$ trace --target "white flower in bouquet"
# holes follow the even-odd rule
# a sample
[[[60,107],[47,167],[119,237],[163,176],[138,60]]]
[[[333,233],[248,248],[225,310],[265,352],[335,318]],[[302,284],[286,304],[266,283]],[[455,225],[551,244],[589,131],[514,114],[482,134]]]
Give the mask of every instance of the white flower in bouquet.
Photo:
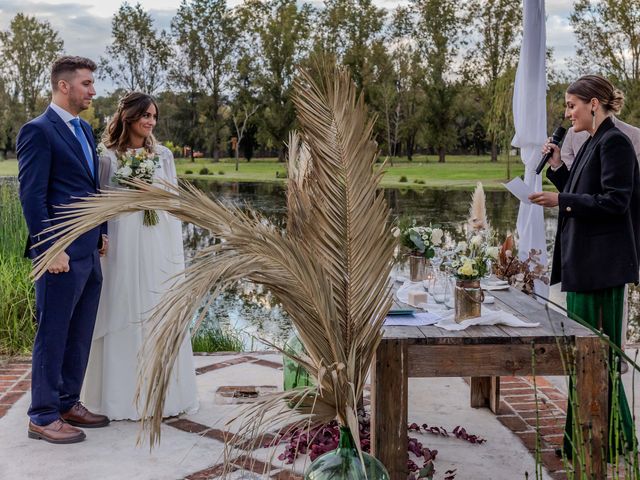
[[[431,239],[433,243],[433,245],[438,246],[442,244],[442,242],[444,234],[443,230],[439,228],[434,228],[431,235]]]
[[[487,250],[488,255],[494,260],[498,259],[500,248],[495,246],[493,247],[488,247]]]
[[[478,235],[474,235],[471,239],[470,242],[473,247],[479,247],[482,245],[483,241],[483,240],[482,236]]]
[[[117,170],[115,174],[117,178],[122,179],[126,179],[131,177],[133,172],[133,170],[127,165],[121,167]]]
[[[467,243],[463,241],[459,241],[455,249],[456,252],[465,252],[468,248],[468,247]]]

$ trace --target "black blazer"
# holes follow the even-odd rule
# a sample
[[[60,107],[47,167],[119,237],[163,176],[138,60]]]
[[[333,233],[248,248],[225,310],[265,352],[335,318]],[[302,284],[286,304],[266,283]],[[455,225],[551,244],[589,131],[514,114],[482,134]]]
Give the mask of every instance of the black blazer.
[[[551,284],[562,282],[562,291],[587,292],[624,285],[628,283],[638,283],[640,250],[640,176],[637,158],[629,138],[615,127],[611,118],[606,118],[594,134],[579,150],[570,172],[564,164],[557,170],[547,169],[547,177],[559,189],[559,214],[551,274]]]

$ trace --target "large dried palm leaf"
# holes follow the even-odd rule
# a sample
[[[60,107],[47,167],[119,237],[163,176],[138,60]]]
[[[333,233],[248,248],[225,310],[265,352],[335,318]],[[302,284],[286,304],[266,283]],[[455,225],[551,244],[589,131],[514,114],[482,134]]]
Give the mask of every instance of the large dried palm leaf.
[[[307,354],[293,357],[317,379],[316,387],[273,395],[249,407],[238,415],[237,434],[228,440],[231,446],[252,445],[269,426],[304,422],[314,424],[336,418],[357,437],[359,431],[355,412],[374,353],[381,338],[381,326],[391,305],[389,275],[392,264],[394,243],[388,222],[388,209],[379,185],[381,170],[376,168],[377,147],[372,138],[373,123],[346,70],[333,67],[322,72],[317,83],[304,71],[295,82],[295,103],[301,129],[290,153],[297,169],[290,173],[288,201],[290,226],[284,234],[257,213],[243,211],[211,199],[193,187],[147,186],[136,182],[137,189],[115,189],[66,207],[56,226],[48,230],[58,241],[36,261],[34,276],[42,275],[55,256],[83,233],[124,213],[143,210],[165,210],[180,219],[208,230],[223,241],[200,252],[162,300],[151,317],[152,328],[143,348],[138,386],[145,427],[149,428],[151,445],[159,440],[162,409],[172,366],[193,319],[202,303],[242,279],[262,284],[275,294],[293,322]]]

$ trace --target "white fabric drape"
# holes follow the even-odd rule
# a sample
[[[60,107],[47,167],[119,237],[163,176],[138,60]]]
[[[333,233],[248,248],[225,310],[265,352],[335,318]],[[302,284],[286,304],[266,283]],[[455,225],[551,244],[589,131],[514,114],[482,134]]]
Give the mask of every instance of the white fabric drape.
[[[535,191],[542,191],[542,177],[534,173],[541,156],[540,151],[547,137],[546,126],[546,37],[544,0],[523,0],[524,5],[523,16],[523,39],[514,87],[513,107],[515,134],[511,145],[520,148],[522,161],[525,165],[525,183]],[[548,261],[547,255],[543,209],[539,206],[521,202],[516,226],[519,238],[518,252],[521,259],[525,259],[532,248],[542,250],[541,261],[546,265]],[[549,288],[541,282],[535,281],[535,292],[547,298]]]

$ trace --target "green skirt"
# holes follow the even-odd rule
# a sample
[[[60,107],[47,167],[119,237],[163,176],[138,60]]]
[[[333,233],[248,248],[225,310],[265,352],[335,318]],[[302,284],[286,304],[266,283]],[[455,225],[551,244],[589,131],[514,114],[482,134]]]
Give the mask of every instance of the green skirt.
[[[612,342],[619,347],[621,346],[621,333],[624,298],[624,286],[583,293],[567,292],[567,310],[570,318],[579,318],[607,335]],[[619,356],[610,351],[609,365],[611,369],[608,388],[609,394],[609,426],[610,432],[608,441],[611,446],[618,445],[620,452],[633,446],[634,426],[632,417],[622,382],[618,374],[619,368]],[[573,407],[568,404],[567,413],[567,419],[565,428],[564,451],[570,458],[572,453],[573,423]],[[614,365],[616,367],[617,383],[616,381],[617,395],[614,399],[612,394],[613,390],[612,375]],[[570,392],[573,388],[572,380],[570,381]],[[618,414],[612,417],[614,409]],[[619,432],[616,440],[615,432]]]

